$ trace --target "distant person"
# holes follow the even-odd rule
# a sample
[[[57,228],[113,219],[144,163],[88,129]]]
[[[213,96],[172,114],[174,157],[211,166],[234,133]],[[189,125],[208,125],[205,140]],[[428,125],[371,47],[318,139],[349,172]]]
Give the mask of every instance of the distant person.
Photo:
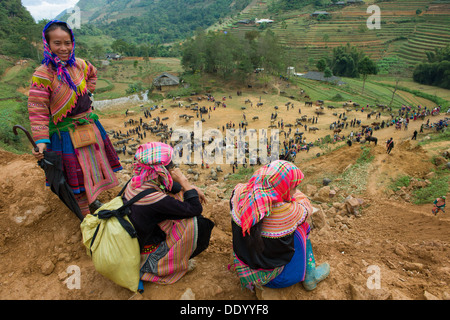
[[[446,199],[445,195],[434,200],[433,204],[434,204],[432,211],[434,215],[437,215],[438,212],[441,211],[445,213],[445,210],[444,210],[446,203]]]
[[[387,141],[386,146],[387,150],[387,154],[391,154],[390,153],[394,146],[394,142],[392,137]]]
[[[281,160],[276,160],[256,171],[247,183],[239,184],[233,190],[230,201],[234,259],[233,268],[237,273],[242,286],[252,290],[256,287],[284,288],[301,282],[306,290],[313,290],[319,282],[325,279],[330,271],[330,265],[326,263],[316,266],[309,237],[310,227],[306,220],[313,211],[310,201],[305,195],[296,189],[304,177],[300,169],[290,162]]]
[[[92,102],[89,95],[95,90],[97,78],[97,69],[87,61],[75,57],[75,39],[72,31],[65,21],[52,20],[43,28],[44,58],[41,65],[35,71],[32,77],[28,101],[28,109],[32,135],[39,151],[32,151],[33,155],[39,160],[44,157],[44,151],[52,151],[61,155],[64,175],[67,182],[72,189],[83,216],[88,214],[102,205],[96,198],[103,191],[117,186],[119,182],[114,173],[122,168],[117,154],[106,132],[98,120],[98,116],[92,112]],[[88,145],[82,146],[76,141],[84,141],[85,135],[78,136],[80,129],[89,134]]]
[[[417,135],[418,133],[416,129],[413,134],[412,140],[417,140]]]

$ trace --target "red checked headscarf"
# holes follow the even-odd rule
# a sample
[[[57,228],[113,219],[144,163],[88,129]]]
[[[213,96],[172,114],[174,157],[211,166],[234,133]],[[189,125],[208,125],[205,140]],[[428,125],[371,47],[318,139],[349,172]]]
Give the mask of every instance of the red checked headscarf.
[[[248,183],[244,184],[239,184],[235,187],[233,199],[239,204],[234,209],[240,217],[241,226],[243,235],[250,232],[249,229],[269,214],[272,203],[281,202],[290,202],[294,200],[290,194],[290,189],[295,187],[300,184],[304,176],[300,169],[290,162],[280,160],[276,160],[256,171],[250,179]]]
[[[173,153],[173,148],[166,144],[159,142],[151,142],[139,146],[134,157],[137,162],[134,165],[134,172],[135,176],[132,178],[131,183],[132,188],[137,188],[141,186],[143,182],[161,177],[163,184],[167,190],[171,190],[173,183],[171,175],[165,167],[171,162]]]

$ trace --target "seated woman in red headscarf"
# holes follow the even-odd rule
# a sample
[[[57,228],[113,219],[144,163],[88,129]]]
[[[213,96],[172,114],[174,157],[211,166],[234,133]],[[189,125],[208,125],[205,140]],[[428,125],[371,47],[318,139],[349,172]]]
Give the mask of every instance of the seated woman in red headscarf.
[[[316,268],[310,241],[308,237],[310,228],[306,220],[313,210],[308,198],[295,188],[301,183],[304,175],[292,162],[277,160],[261,168],[254,173],[248,183],[239,184],[234,188],[230,202],[232,224],[234,267],[241,281],[241,285],[250,289],[264,286],[274,288],[281,288],[290,286],[301,281],[306,290],[313,290],[319,282],[327,277],[329,273],[329,266],[327,262]]]
[[[189,260],[203,251],[208,247],[212,229],[214,225],[212,221],[202,216],[202,203],[206,202],[203,192],[198,188],[190,184],[179,168],[174,167],[172,161],[173,150],[171,146],[158,142],[152,142],[140,145],[135,154],[134,175],[124,192],[124,202],[145,190],[151,188],[157,191],[144,197],[132,205],[129,218],[136,230],[141,250],[141,280],[164,284],[170,284],[179,280],[188,270]]]

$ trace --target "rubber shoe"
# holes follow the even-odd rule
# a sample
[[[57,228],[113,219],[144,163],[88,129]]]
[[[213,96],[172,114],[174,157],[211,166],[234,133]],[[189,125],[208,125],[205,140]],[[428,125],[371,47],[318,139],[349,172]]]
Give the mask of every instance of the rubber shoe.
[[[314,290],[319,282],[325,279],[329,275],[330,271],[330,266],[328,263],[324,263],[314,268],[314,270],[310,270],[309,273],[306,274],[305,279],[302,284],[305,289],[305,290],[309,291]]]
[[[330,267],[328,263],[324,263],[316,267],[315,260],[313,253],[310,239],[306,239],[306,267],[305,278],[302,284],[307,291],[310,291],[316,288],[317,284],[328,276],[330,272]]]

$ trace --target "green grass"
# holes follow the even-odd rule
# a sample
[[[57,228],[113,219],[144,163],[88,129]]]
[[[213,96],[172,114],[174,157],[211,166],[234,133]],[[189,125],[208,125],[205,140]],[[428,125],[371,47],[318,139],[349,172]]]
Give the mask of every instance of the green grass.
[[[436,198],[447,194],[449,190],[449,173],[447,169],[442,171],[436,172],[434,178],[430,179],[431,184],[426,187],[418,189],[413,192],[413,202],[416,204],[421,204],[432,203]]]
[[[388,188],[394,191],[396,191],[402,188],[403,187],[408,187],[411,181],[411,177],[406,175],[403,175],[392,181]]]
[[[445,130],[444,132],[428,134],[428,135],[430,138],[431,139],[424,140],[419,142],[419,145],[426,145],[426,144],[438,142],[443,141],[450,141],[450,130]]]
[[[357,165],[361,165],[368,164],[372,162],[374,158],[374,155],[371,154],[371,150],[370,147],[366,146],[363,146],[361,147],[362,151],[356,162]]]
[[[236,184],[241,183],[246,183],[250,179],[253,174],[255,170],[255,168],[253,167],[249,167],[245,168],[241,167],[234,174],[230,174],[227,180],[226,189],[227,187],[226,195],[227,197],[231,196],[231,193]]]
[[[361,79],[345,78],[340,79],[347,84],[341,86],[330,83],[316,81],[298,77],[289,79],[295,84],[306,91],[312,101],[318,100],[345,101],[349,101],[350,100],[358,103],[362,106],[364,105],[388,104],[391,100],[393,89],[391,85],[382,83],[379,82],[380,77],[375,77],[369,76],[364,88],[364,92],[362,92],[363,82]],[[400,107],[404,104],[409,105],[413,103],[410,100],[405,98],[398,94],[396,94],[393,103],[393,107]],[[337,100],[338,96],[342,97],[342,100]],[[424,99],[426,97],[432,98],[423,94]],[[294,97],[299,95],[295,92]]]
[[[19,135],[15,135],[12,130],[14,125],[21,125],[30,132],[30,127],[28,118],[27,103],[24,97],[22,101],[10,100],[0,102],[0,148],[17,153],[22,153],[30,150],[31,146],[24,133],[20,130],[18,131]]]
[[[415,189],[412,192],[412,202],[415,204],[428,204],[433,202],[436,198],[447,194],[449,190],[449,173],[450,173],[448,169],[441,169],[435,171],[433,178],[429,179],[430,183],[427,186]],[[392,181],[388,187],[390,189],[395,192],[403,187],[409,187],[412,180],[411,176],[403,175]]]
[[[142,60],[138,61],[135,67],[135,60],[127,60],[111,61],[109,66],[99,67],[98,71],[99,83],[100,85],[94,99],[101,100],[113,99],[126,96],[130,85],[138,82],[142,82],[142,86],[146,89],[150,88],[154,78],[164,72],[175,74],[182,71],[182,69],[179,61],[175,59],[169,59],[159,58],[146,61]]]
[[[367,184],[371,165],[374,157],[371,153],[370,147],[362,146],[361,149],[362,151],[355,164],[341,174],[338,181],[334,180],[337,187],[341,189],[352,190],[353,193],[358,194],[363,193],[366,189]]]

